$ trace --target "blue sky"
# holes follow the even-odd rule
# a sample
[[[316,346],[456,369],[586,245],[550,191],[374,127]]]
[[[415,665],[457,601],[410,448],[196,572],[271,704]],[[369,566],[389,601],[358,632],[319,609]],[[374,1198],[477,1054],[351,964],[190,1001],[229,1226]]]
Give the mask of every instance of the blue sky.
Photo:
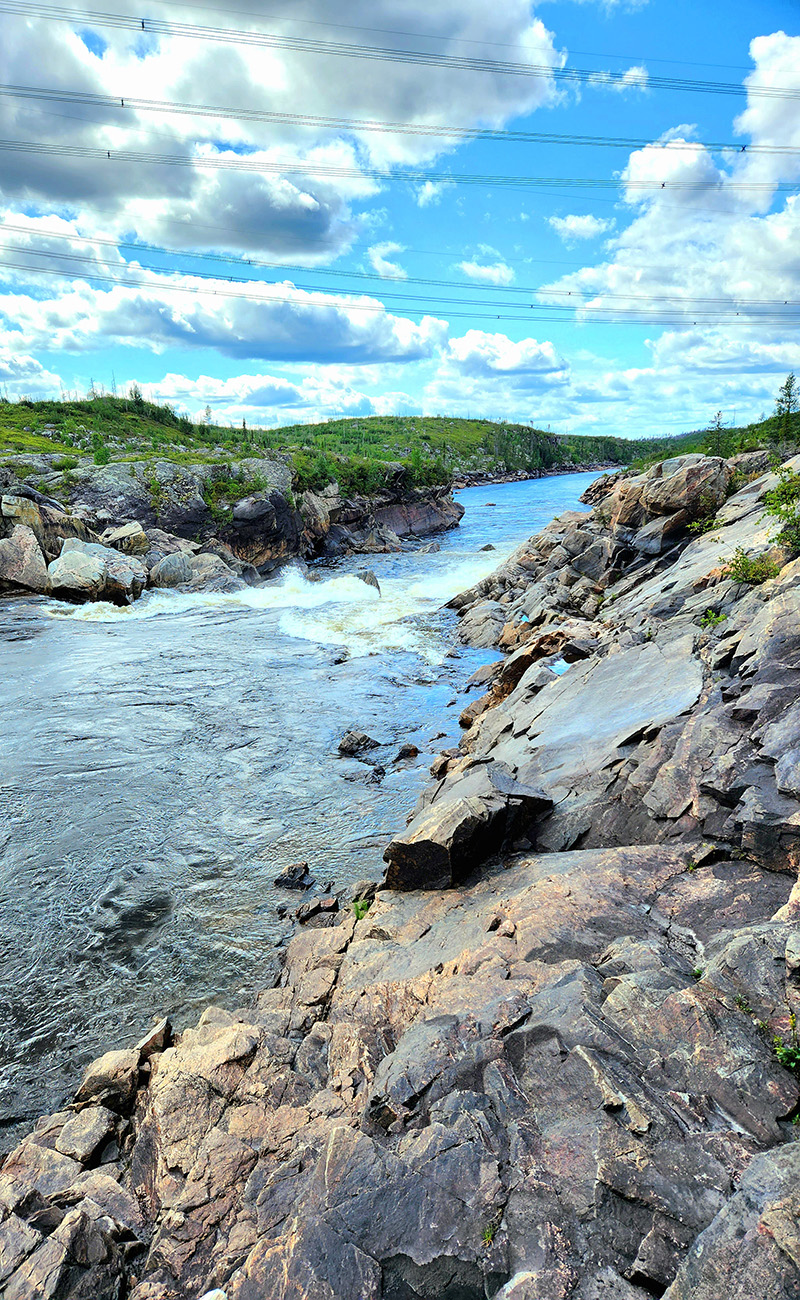
[[[780,381],[800,361],[800,159],[800,13],[794,0],[617,3],[511,0],[379,0],[193,3],[153,0],[147,11],[152,33],[124,21],[134,5],[106,0],[101,12],[123,21],[91,22],[75,0],[64,0],[64,20],[40,17],[32,1],[3,16],[0,82],[29,88],[25,96],[0,95],[0,138],[17,147],[0,151],[0,384],[10,397],[139,385],[195,416],[210,405],[218,420],[266,426],[353,414],[422,412],[518,419],[563,430],[637,435],[702,427],[718,408],[739,423],[770,410]],[[569,137],[559,142],[441,135],[443,127]],[[337,125],[252,119],[252,111],[334,119]],[[475,60],[546,69],[544,75],[514,75]],[[357,47],[344,58],[311,49],[309,41]],[[417,133],[365,129],[363,123],[408,123]],[[375,45],[393,52],[386,60],[354,56]],[[624,146],[581,143],[573,137],[627,140]],[[407,51],[427,51],[435,62],[408,61]],[[711,81],[740,93],[700,90]]]

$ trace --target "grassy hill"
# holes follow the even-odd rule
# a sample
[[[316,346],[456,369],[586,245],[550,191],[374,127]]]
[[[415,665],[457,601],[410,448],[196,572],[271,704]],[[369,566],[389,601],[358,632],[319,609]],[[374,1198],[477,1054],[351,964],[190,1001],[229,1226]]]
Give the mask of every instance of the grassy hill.
[[[413,483],[448,482],[452,475],[471,471],[534,472],[584,465],[640,465],[683,452],[704,450],[722,455],[778,442],[787,432],[777,417],[746,427],[631,440],[610,436],[560,435],[518,424],[444,417],[363,417],[263,430],[194,423],[168,406],[148,402],[134,389],[130,397],[97,396],[81,401],[0,401],[0,456],[57,453],[68,471],[76,457],[91,455],[99,465],[112,460],[169,459],[184,463],[201,461],[224,463],[272,450],[287,451],[293,458],[297,488],[320,488],[336,477],[345,489],[369,492],[383,483],[385,462],[404,462]],[[792,437],[800,437],[795,416]]]

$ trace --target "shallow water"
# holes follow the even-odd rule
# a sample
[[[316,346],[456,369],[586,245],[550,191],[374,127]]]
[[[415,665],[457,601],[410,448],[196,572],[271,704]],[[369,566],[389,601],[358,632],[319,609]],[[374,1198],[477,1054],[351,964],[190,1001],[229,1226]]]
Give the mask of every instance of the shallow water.
[[[439,552],[362,557],[317,569],[311,582],[293,567],[272,585],[231,595],[152,593],[126,611],[102,604],[76,608],[45,599],[0,602],[0,701],[2,708],[0,795],[0,1148],[9,1146],[19,1124],[60,1103],[86,1063],[101,1051],[133,1041],[162,1013],[183,1025],[211,1000],[235,1006],[268,980],[278,946],[290,929],[276,909],[301,897],[274,886],[274,877],[289,863],[307,859],[319,889],[381,874],[383,847],[417,799],[433,755],[456,739],[466,677],[493,652],[452,651],[454,616],[441,610],[443,602],[494,569],[516,545],[565,508],[574,508],[593,474],[582,474],[462,491],[466,513],[460,529],[438,536]],[[338,756],[337,742],[350,725],[365,730],[381,744],[367,756],[387,769],[379,783],[370,764]],[[419,759],[394,764],[398,746],[408,740],[420,747]],[[383,596],[353,575],[364,566],[376,572]]]

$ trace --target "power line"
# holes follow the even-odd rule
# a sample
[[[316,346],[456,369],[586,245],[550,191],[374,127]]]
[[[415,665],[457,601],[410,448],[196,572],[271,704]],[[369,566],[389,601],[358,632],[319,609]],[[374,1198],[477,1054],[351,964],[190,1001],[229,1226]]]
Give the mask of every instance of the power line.
[[[243,270],[248,268],[307,272],[310,268],[249,258],[245,260],[228,255],[212,253],[197,253],[100,237],[42,230],[6,222],[0,226],[0,234],[11,231],[33,237],[78,242],[153,255],[203,261],[220,261]],[[539,286],[481,284],[476,282],[406,276],[389,276],[361,271],[336,268],[315,268],[318,274],[353,279],[397,283],[491,293],[538,294],[575,299],[574,306],[580,306],[578,299],[592,296],[589,291],[543,288]],[[734,295],[722,296],[689,296],[681,294],[631,294],[603,291],[600,296],[616,300],[652,303],[667,303],[709,306],[721,305],[730,309],[756,307],[781,307],[800,308],[800,301],[780,299],[744,299]],[[15,245],[8,245],[15,251],[53,257],[86,259],[87,254],[67,254]],[[296,287],[316,292],[330,292],[329,286],[310,286],[297,283]],[[419,298],[420,295],[395,294],[379,289],[383,297]],[[252,280],[224,275],[214,277],[209,274],[209,278],[234,279],[238,282],[253,284]],[[161,271],[160,267],[146,267],[152,271]],[[485,301],[478,301],[475,305],[486,306]],[[200,275],[199,270],[186,273]],[[118,263],[102,263],[113,267]],[[453,300],[430,299],[437,302]]]
[[[26,263],[0,261],[0,265],[32,274],[56,275],[73,279],[79,278],[119,286],[232,298],[239,301],[263,303],[267,305],[282,304],[311,308],[332,307],[338,310],[385,313],[383,303],[352,302],[325,296],[319,301],[300,300],[296,297],[244,293],[223,289],[204,289],[194,286],[143,280],[139,277],[130,277],[51,267],[33,267]],[[572,323],[572,317],[554,314],[574,310],[562,304],[537,303],[522,314],[508,314],[507,308],[520,309],[520,304],[497,304],[503,309],[499,312],[471,312],[447,309],[447,316],[454,319],[520,321],[524,323],[545,322],[549,324]],[[666,324],[687,324],[687,314],[649,313],[640,308],[629,309],[589,307],[592,316],[608,317],[600,323],[629,324],[652,324],[655,318]],[[731,310],[714,312],[705,307],[701,312],[691,314],[692,324],[710,324],[742,316],[740,312]],[[434,299],[400,309],[411,315],[427,315],[430,305],[442,305]],[[756,313],[759,320],[781,321],[798,319],[790,315],[768,311]],[[65,260],[86,261],[79,255],[40,252],[31,254]],[[254,282],[231,276],[226,278],[227,283],[250,284]],[[197,278],[220,280],[208,273],[192,272]],[[96,259],[94,265],[117,266]]]
[[[3,0],[0,11],[26,17],[37,17],[74,24],[78,21],[96,26],[178,38],[195,39],[332,56],[441,67],[456,70],[528,77],[578,84],[605,76],[595,70],[560,67],[550,65],[434,53],[388,46],[351,44],[238,29],[172,22],[167,20],[84,10],[67,10],[30,0]],[[652,89],[689,91],[701,93],[758,96],[783,100],[800,98],[800,89],[752,83],[748,85],[660,76],[648,76],[648,87]]]
[[[403,180],[413,183],[431,182],[446,185],[471,185],[550,190],[578,188],[607,190],[620,188],[617,178],[582,178],[439,172],[416,168],[401,169],[354,167],[287,159],[264,160],[238,156],[231,158],[214,155],[175,155],[25,141],[0,140],[0,150],[48,156],[76,158],[106,162],[190,167],[201,170],[244,172],[267,175],[299,175],[330,179],[348,179]],[[624,182],[628,191],[653,192],[702,192],[722,189],[723,181],[628,181]],[[778,182],[738,182],[724,179],[725,192],[733,190],[755,194],[797,191],[797,184]]]
[[[149,112],[182,116],[193,116],[277,125],[291,125],[303,128],[403,134],[426,137],[450,137],[458,140],[542,144],[571,145],[636,149],[652,145],[654,141],[643,138],[597,136],[484,128],[471,128],[452,125],[387,121],[308,114],[243,107],[228,107],[168,100],[154,100],[128,95],[121,96],[19,85],[0,84],[0,96],[51,103],[68,103],[86,107],[109,109],[118,112]],[[676,140],[669,143],[669,152],[713,150],[752,154],[779,155],[800,155],[800,147],[788,145],[745,145],[733,142],[707,142]]]

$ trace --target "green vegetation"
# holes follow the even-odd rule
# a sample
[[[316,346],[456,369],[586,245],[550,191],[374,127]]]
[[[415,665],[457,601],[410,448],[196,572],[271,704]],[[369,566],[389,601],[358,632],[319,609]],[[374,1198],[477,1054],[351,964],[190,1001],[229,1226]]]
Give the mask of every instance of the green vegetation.
[[[727,615],[720,612],[716,612],[712,609],[708,608],[699,620],[700,627],[706,629],[711,629],[726,621]]]
[[[800,474],[795,473],[787,465],[779,465],[776,470],[779,481],[777,486],[764,494],[765,514],[779,520],[780,528],[774,540],[779,544],[785,546],[795,553],[800,552]]]
[[[774,1035],[773,1044],[776,1058],[783,1067],[796,1074],[800,1074],[800,1042],[798,1042],[796,1015],[791,1011],[790,1016],[790,1024],[791,1036],[788,1042],[778,1035]]]
[[[759,585],[777,576],[780,571],[780,566],[773,560],[764,554],[754,557],[748,556],[740,546],[735,550],[733,558],[726,564],[726,576],[738,583],[745,583],[751,585]]]
[[[352,903],[353,912],[357,921],[361,920],[365,917],[371,906],[371,900],[365,900],[357,900]]]
[[[169,404],[148,402],[135,384],[126,397],[92,391],[85,399],[69,397],[59,401],[0,400],[0,454],[56,453],[94,457],[96,462],[166,459],[181,464],[198,463],[225,464],[279,450],[292,456],[296,490],[321,490],[335,478],[345,492],[373,494],[385,485],[396,464],[405,467],[407,483],[423,486],[449,482],[453,476],[471,472],[538,473],[588,464],[642,468],[666,457],[701,451],[725,456],[766,446],[784,459],[800,441],[797,383],[791,374],[779,391],[774,414],[754,424],[736,428],[724,427],[719,411],[709,427],[679,435],[629,439],[608,435],[566,435],[520,423],[438,416],[385,416],[353,417],[267,429],[213,424],[210,407],[197,424]],[[691,527],[698,532],[714,526],[713,512],[706,512]],[[793,499],[774,502],[784,508],[800,500],[800,489]],[[795,522],[800,550],[800,523],[782,518],[785,528]]]

